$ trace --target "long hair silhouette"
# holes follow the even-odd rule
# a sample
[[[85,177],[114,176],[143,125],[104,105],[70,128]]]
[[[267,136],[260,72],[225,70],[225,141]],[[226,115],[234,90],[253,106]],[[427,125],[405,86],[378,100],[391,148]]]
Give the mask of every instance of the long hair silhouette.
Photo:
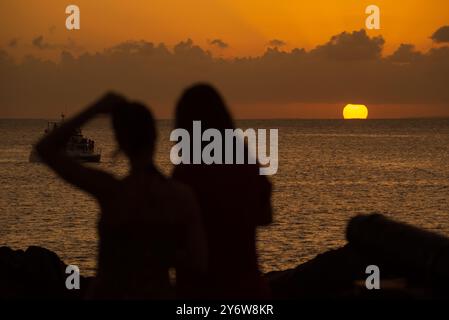
[[[222,97],[220,95],[212,86],[205,84],[198,84],[185,90],[177,105],[175,113],[175,128],[183,128],[187,130],[191,129],[193,120],[200,120],[204,129],[214,128],[219,130],[230,129],[234,128],[234,123]]]
[[[268,290],[259,272],[256,251],[255,238],[256,226],[265,225],[271,223],[271,183],[263,176],[259,176],[259,166],[255,164],[226,165],[222,164],[194,164],[181,164],[176,166],[173,172],[173,177],[191,186],[195,193],[199,202],[209,249],[208,254],[208,297],[217,298],[259,298],[268,297]],[[176,128],[182,128],[192,132],[192,121],[201,121],[202,130],[213,128],[222,131],[234,128],[234,123],[224,101],[220,95],[212,86],[205,84],[199,84],[186,89],[179,100],[176,109],[176,117],[175,122]]]

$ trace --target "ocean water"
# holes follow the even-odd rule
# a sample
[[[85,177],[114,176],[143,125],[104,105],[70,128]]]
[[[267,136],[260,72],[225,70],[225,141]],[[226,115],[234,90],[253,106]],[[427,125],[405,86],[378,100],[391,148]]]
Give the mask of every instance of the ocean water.
[[[293,267],[331,248],[337,248],[345,243],[345,225],[352,216],[362,213],[380,212],[399,220],[449,236],[449,119],[417,119],[413,120],[376,120],[354,121],[332,120],[290,120],[242,121],[237,124],[244,128],[279,128],[279,169],[277,174],[270,177],[273,185],[274,224],[258,230],[259,261],[264,271],[278,270]],[[98,218],[98,207],[94,199],[62,181],[43,165],[27,162],[31,146],[41,135],[46,125],[46,120],[0,120],[0,245],[7,245],[17,249],[35,245],[43,246],[57,252],[67,263],[79,265],[82,274],[94,274],[97,245],[96,222]],[[96,165],[119,176],[125,175],[128,169],[126,158],[112,158],[115,145],[109,121],[100,118],[84,128],[84,134],[96,140],[96,145],[102,149],[102,162]],[[169,174],[172,168],[169,158],[171,122],[159,121],[159,138],[157,156],[157,164],[163,172]]]

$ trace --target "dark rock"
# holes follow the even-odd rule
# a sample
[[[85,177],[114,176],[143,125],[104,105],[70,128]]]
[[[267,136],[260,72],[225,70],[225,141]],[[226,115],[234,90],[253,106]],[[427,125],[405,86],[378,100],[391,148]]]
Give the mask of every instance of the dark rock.
[[[358,216],[350,220],[347,229],[348,244],[340,249],[332,250],[319,255],[315,258],[293,269],[268,273],[266,276],[270,284],[274,298],[283,299],[312,298],[379,298],[383,299],[400,298],[422,299],[435,298],[448,298],[449,278],[449,238],[402,223],[394,221],[378,214]],[[381,290],[367,290],[364,282],[368,276],[365,272],[368,265],[376,265],[380,268]]]
[[[349,222],[347,232],[348,244],[341,248],[328,251],[303,264],[289,270],[270,272],[265,275],[271,288],[274,299],[333,298],[367,299],[418,298],[448,298],[449,278],[449,239],[445,237],[391,220],[379,215],[356,217]],[[8,247],[0,247],[0,299],[82,299],[92,278],[81,277],[81,290],[69,290],[64,286],[68,275],[64,273],[67,265],[52,251],[39,247],[32,246],[25,250],[13,250]],[[368,276],[365,272],[368,265],[376,265],[380,268],[381,290],[367,290],[364,282]]]
[[[8,247],[0,247],[0,299],[80,299],[83,295],[88,283],[89,279],[84,277],[80,277],[80,290],[68,290],[65,285],[65,281],[68,275],[65,274],[66,264],[53,252],[44,248],[35,246],[31,246],[26,250],[13,250]]]
[[[365,287],[365,280],[367,276],[365,273],[366,267],[371,264],[377,264],[382,271],[382,279],[397,279],[401,277],[391,273],[388,267],[379,263],[371,260],[359,255],[349,244],[341,248],[333,250],[331,250],[319,255],[313,259],[292,269],[281,271],[270,272],[266,274],[268,280],[271,288],[274,299],[340,299],[373,298],[385,298],[390,297],[402,298],[410,296],[406,291],[398,290],[393,293],[390,289],[376,290],[367,290]]]
[[[273,296],[280,299],[317,298],[334,298],[347,296],[351,294],[354,288],[353,283],[356,280],[361,278],[361,274],[365,269],[361,260],[349,246],[347,246],[318,255],[317,257],[295,268],[284,271],[275,272],[271,272],[266,275],[271,285]]]

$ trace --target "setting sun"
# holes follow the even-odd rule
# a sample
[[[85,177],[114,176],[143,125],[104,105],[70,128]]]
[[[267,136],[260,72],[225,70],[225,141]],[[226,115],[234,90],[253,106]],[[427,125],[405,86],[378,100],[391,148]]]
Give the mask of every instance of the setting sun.
[[[343,115],[344,119],[367,119],[368,115],[368,109],[365,105],[357,104],[348,104],[344,107],[343,111]]]

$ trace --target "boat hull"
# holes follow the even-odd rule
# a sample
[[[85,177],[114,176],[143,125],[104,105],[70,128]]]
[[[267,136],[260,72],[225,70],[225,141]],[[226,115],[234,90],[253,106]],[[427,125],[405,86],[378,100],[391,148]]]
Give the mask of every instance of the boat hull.
[[[96,163],[100,162],[101,158],[101,155],[99,154],[91,154],[93,155],[88,155],[72,156],[70,157],[78,161],[85,162],[92,162]]]
[[[80,162],[84,162],[99,163],[101,160],[101,154],[99,153],[95,153],[91,154],[68,154],[69,157],[75,160]],[[42,162],[42,161],[36,151],[33,149],[30,154],[29,158],[29,162],[35,163],[39,163]]]

